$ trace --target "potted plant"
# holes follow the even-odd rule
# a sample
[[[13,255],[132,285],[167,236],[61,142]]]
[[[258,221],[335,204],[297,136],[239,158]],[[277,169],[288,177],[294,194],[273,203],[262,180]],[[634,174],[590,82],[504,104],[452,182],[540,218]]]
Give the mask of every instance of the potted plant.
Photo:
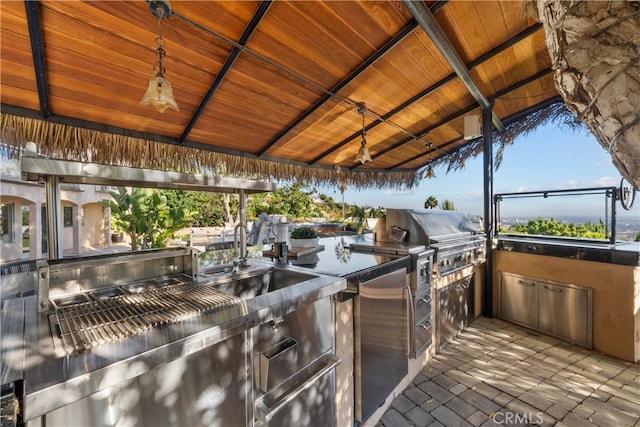
[[[115,218],[111,216],[110,220],[111,240],[112,243],[118,243],[123,242],[123,239],[124,235],[122,229],[116,222]]]
[[[296,228],[291,232],[290,236],[290,240],[292,248],[309,248],[317,246],[318,242],[318,237],[317,233],[313,227],[309,226],[301,226]]]

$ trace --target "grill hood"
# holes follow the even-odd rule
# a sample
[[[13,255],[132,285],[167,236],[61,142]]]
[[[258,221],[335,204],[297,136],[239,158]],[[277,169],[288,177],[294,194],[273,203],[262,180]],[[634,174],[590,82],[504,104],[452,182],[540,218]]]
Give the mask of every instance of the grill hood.
[[[470,219],[467,215],[454,211],[431,209],[387,209],[386,215],[380,218],[374,228],[375,240],[381,242],[402,242],[428,245],[468,236],[479,234],[479,229]]]

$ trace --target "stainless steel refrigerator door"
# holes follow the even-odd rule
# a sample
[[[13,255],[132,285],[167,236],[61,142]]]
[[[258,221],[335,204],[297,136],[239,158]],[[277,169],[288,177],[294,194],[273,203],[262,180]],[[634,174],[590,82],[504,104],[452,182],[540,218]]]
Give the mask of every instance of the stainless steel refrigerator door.
[[[410,304],[410,294],[407,287],[406,268],[398,270],[360,284],[359,293],[355,300],[355,337],[356,341],[355,352],[355,389],[356,393],[355,414],[357,421],[364,422],[386,399],[397,385],[408,373],[408,304]]]

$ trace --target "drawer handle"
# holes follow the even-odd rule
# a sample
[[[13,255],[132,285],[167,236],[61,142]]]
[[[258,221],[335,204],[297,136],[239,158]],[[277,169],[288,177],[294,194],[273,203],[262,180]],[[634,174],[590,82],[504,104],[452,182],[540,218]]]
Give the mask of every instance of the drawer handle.
[[[407,295],[406,305],[409,319],[415,319],[415,310],[411,290],[409,283],[406,283],[403,292],[403,300],[404,298],[404,292],[406,289]],[[403,348],[405,356],[409,356],[410,346],[411,332],[409,327],[409,323],[408,321],[406,331],[406,340],[403,344]],[[405,343],[407,347],[404,347]]]
[[[285,390],[286,392],[275,398],[274,401],[267,403],[265,401],[268,395],[277,394],[282,391],[275,390],[259,398],[255,403],[258,419],[264,423],[269,421],[289,403],[301,393],[311,387],[323,377],[331,372],[337,365],[341,363],[340,359],[331,354],[327,354],[316,362],[312,363],[311,372],[306,373],[308,376],[298,381],[293,381],[294,384],[302,384],[291,390]]]
[[[431,303],[432,299],[431,297],[426,297],[428,298],[422,297],[421,296],[418,300],[418,302],[424,303],[427,304]]]
[[[427,330],[431,329],[432,325],[433,324],[429,321],[427,321],[423,324],[419,324],[418,326],[426,330]],[[428,326],[425,325],[428,324]]]
[[[553,292],[560,293],[563,291],[561,288],[555,288],[548,285],[543,285],[544,288]]]
[[[535,286],[535,283],[533,282],[527,282],[520,280],[518,280],[518,284],[525,286],[527,286],[531,287]]]

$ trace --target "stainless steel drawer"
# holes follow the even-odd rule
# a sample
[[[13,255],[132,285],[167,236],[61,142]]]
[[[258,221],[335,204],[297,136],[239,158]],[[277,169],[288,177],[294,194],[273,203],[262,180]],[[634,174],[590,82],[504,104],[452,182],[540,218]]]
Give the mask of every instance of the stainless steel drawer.
[[[424,319],[430,315],[432,311],[432,301],[431,288],[427,287],[422,290],[422,292],[417,292],[414,301],[414,323],[418,322]]]
[[[433,332],[433,327],[430,316],[415,325],[413,329],[414,332],[413,337],[413,357],[416,357],[426,350],[430,346],[432,342]]]

